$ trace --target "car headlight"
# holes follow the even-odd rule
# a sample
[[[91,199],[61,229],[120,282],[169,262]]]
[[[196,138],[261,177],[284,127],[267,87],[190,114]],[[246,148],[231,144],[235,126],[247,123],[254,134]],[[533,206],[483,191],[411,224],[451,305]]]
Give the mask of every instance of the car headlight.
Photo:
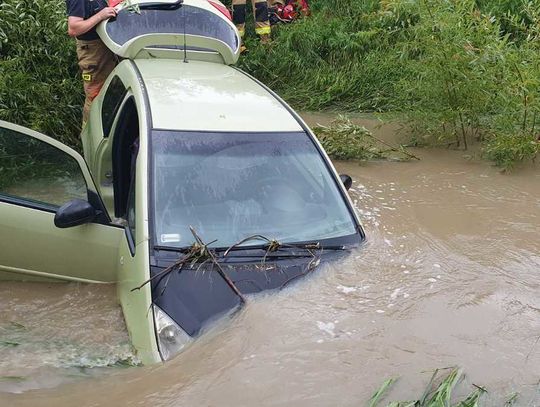
[[[168,360],[188,345],[193,339],[181,328],[162,310],[158,306],[153,305],[155,325],[159,351],[161,356],[164,361]]]

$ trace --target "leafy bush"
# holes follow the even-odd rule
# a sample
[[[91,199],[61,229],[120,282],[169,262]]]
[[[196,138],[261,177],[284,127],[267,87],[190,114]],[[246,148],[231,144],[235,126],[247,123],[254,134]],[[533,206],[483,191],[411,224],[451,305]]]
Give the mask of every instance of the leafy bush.
[[[61,0],[3,0],[0,4],[0,119],[16,123],[40,131],[74,147],[80,147],[79,136],[83,98],[82,86],[79,77],[74,42],[67,34],[65,2]]]
[[[412,158],[416,159],[418,158],[406,151],[402,145],[394,146],[384,141],[377,138],[369,131],[365,127],[353,124],[347,117],[341,115],[328,126],[317,125],[313,129],[325,150],[331,158],[341,160],[359,160],[361,161],[379,159],[384,159],[398,161],[404,161]]]
[[[520,136],[527,133],[532,138],[536,131],[536,120],[540,107],[539,91],[540,67],[537,59],[539,34],[530,29],[531,38],[518,45],[510,40],[508,35],[501,35],[500,25],[493,16],[481,13],[471,1],[464,0],[431,7],[424,11],[431,24],[418,24],[414,30],[415,45],[422,49],[422,58],[408,60],[413,76],[401,78],[402,94],[407,95],[400,107],[403,114],[410,122],[419,138],[452,141],[467,148],[467,138],[489,139],[491,134],[502,134]]]
[[[484,151],[486,157],[494,162],[499,166],[506,170],[510,169],[518,162],[523,161],[528,159],[533,160],[536,156],[540,154],[540,144],[536,138],[530,134],[499,134],[489,138]]]

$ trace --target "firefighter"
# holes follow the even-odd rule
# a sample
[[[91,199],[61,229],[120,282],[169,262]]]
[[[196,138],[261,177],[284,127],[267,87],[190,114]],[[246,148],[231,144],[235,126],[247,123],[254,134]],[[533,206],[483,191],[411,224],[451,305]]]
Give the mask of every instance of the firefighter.
[[[68,17],[68,34],[77,39],[77,49],[78,63],[82,74],[85,96],[86,96],[83,111],[83,127],[87,121],[92,101],[98,94],[108,76],[117,64],[117,57],[105,45],[100,39],[96,31],[96,26],[102,21],[116,16],[116,11],[113,7],[109,7],[106,0],[66,0],[66,4]]]
[[[268,4],[267,0],[252,0],[253,9],[255,17],[255,30],[262,43],[268,43],[270,40],[271,29],[269,19]],[[232,3],[233,17],[233,21],[237,28],[243,40],[245,33],[246,11],[246,0],[233,0]],[[243,48],[245,50],[244,45]]]

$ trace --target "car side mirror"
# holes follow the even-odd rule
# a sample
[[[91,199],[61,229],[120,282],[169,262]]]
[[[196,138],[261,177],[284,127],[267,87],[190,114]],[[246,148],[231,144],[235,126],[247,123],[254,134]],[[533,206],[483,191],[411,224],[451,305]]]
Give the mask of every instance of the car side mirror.
[[[343,174],[341,174],[340,177],[341,181],[343,184],[346,190],[348,190],[351,188],[352,184],[352,179],[349,175]]]
[[[59,228],[67,228],[89,223],[95,219],[97,214],[95,208],[87,201],[79,199],[74,199],[61,206],[56,212],[54,219],[55,226]]]

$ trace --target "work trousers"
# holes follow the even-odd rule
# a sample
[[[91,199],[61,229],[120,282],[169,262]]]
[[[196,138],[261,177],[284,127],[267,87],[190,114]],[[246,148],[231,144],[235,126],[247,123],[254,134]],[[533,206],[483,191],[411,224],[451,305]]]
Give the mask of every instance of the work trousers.
[[[117,56],[105,46],[105,44],[99,39],[94,40],[77,40],[77,51],[79,67],[81,71],[82,75],[84,90],[86,96],[83,111],[83,125],[88,121],[91,103],[98,94],[107,78],[117,64]]]
[[[255,30],[258,35],[267,35],[271,33],[268,9],[268,4],[267,0],[252,0],[252,2],[255,18]],[[242,38],[245,34],[246,10],[246,0],[232,0],[233,10],[233,20]]]

